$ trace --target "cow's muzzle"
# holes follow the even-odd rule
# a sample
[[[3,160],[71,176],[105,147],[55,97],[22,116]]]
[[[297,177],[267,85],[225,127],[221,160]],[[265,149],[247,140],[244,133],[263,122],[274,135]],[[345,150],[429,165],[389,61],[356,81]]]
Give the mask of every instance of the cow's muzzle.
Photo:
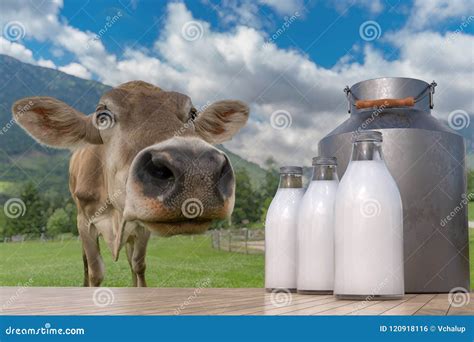
[[[139,220],[152,229],[166,235],[198,232],[206,229],[212,220],[226,217],[232,212],[234,201],[234,175],[230,162],[225,154],[201,140],[196,138],[174,138],[149,147],[141,151],[133,161],[127,183],[127,193],[125,215],[132,219]]]

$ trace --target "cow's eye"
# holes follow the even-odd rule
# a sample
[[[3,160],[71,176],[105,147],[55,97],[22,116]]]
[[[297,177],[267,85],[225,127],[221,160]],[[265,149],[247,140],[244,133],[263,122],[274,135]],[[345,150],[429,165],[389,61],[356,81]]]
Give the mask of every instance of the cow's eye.
[[[103,130],[108,129],[113,127],[115,123],[115,118],[113,113],[106,109],[100,109],[96,114],[94,122],[96,127],[100,130]]]
[[[189,118],[192,120],[196,120],[194,119],[198,116],[198,112],[196,108],[192,107],[190,110],[189,114]]]

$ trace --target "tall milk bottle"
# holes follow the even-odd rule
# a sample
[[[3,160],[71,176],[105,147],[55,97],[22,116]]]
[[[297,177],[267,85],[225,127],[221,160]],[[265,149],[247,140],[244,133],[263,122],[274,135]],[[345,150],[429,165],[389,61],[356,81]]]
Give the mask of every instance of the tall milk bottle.
[[[277,289],[296,291],[296,244],[298,212],[301,200],[304,194],[302,186],[302,168],[293,166],[280,167],[280,180],[279,187],[271,203],[267,213],[265,225],[265,288],[269,291]]]
[[[335,228],[335,281],[334,294],[339,298],[370,299],[374,298],[387,299],[404,296],[403,224],[402,203],[397,185],[386,167],[382,154],[382,133],[374,131],[363,131],[355,136],[353,143],[352,157],[347,169],[339,185],[336,197],[335,213],[336,217]]]
[[[297,273],[297,292],[302,294],[323,293],[332,293],[334,285],[334,207],[337,188],[339,184],[336,167],[337,163],[336,158],[316,157],[313,161],[313,176],[300,205],[297,241],[298,258]]]

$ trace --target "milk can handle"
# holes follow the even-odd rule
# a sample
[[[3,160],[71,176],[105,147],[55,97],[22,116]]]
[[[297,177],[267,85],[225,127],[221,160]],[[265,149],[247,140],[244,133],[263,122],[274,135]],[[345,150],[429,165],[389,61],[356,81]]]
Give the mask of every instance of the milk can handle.
[[[406,107],[410,107],[414,106],[415,102],[414,96],[401,99],[387,99],[365,100],[357,100],[355,103],[357,109],[368,108],[372,108],[376,107],[379,108]]]
[[[382,108],[405,107],[412,107],[417,102],[429,94],[429,101],[430,109],[433,109],[434,106],[433,97],[437,83],[434,81],[429,85],[415,97],[412,96],[404,98],[394,99],[382,99],[360,100],[355,97],[348,86],[344,87],[344,91],[348,100],[348,113],[352,112],[351,111],[351,106],[352,102],[351,98],[355,98],[355,105],[357,109],[370,108],[375,108],[373,107]]]

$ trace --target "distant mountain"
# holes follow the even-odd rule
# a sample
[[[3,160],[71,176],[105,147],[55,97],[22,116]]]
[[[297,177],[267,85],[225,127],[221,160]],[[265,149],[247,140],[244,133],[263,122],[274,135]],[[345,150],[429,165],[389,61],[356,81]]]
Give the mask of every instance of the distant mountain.
[[[227,154],[227,155],[231,161],[234,170],[245,169],[248,173],[251,182],[254,187],[257,188],[264,182],[265,178],[265,170],[261,168],[258,164],[248,161],[244,159],[220,145],[219,144],[218,148]]]
[[[15,124],[12,124],[11,106],[16,100],[30,96],[51,96],[61,100],[84,113],[92,113],[102,94],[112,87],[94,81],[86,80],[69,75],[59,71],[24,63],[5,55],[0,55],[0,72],[3,82],[0,86],[0,124],[4,131],[0,136],[0,202],[2,202],[2,193],[14,192],[17,182],[32,180],[44,191],[58,192],[64,194],[68,194],[68,164],[70,152],[45,147],[37,143]],[[245,169],[249,174],[255,186],[265,178],[265,171],[256,164],[247,161],[222,147],[219,147],[227,153],[236,170]]]
[[[106,91],[110,89],[110,87],[95,81],[86,80],[75,77],[56,70],[41,67],[21,62],[9,56],[0,55],[0,74],[2,78],[2,83],[0,86],[0,122],[2,126],[7,124],[12,119],[11,110],[12,104],[19,99],[29,96],[51,96],[59,99],[67,103],[77,109],[85,113],[90,113],[95,110],[95,106],[101,95]],[[23,153],[31,148],[35,150],[44,150],[37,144],[33,146],[33,140],[22,131],[17,125],[13,125],[5,134],[0,135],[0,147],[8,154],[19,154]]]

